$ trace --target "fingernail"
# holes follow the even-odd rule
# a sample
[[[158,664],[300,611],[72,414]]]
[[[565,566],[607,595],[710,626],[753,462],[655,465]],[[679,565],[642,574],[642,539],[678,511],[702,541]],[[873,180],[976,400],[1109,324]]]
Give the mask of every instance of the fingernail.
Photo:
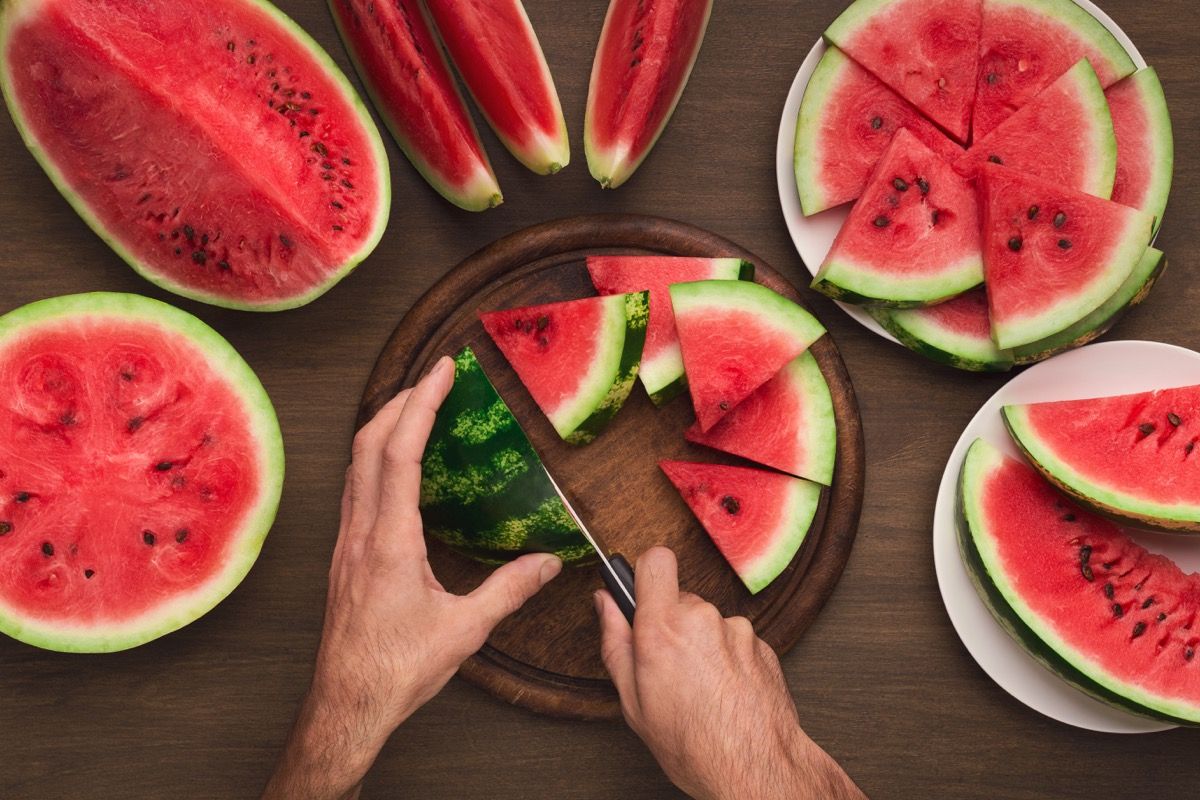
[[[453,362],[448,356],[442,356],[435,365],[432,374],[435,377],[442,377],[447,371],[453,367]]]
[[[595,610],[598,616],[602,616],[603,610],[603,599],[600,591],[599,590],[593,593],[593,598]]]
[[[540,570],[539,575],[540,584],[544,586],[561,572],[562,566],[562,561],[556,557],[551,557],[544,562]]]

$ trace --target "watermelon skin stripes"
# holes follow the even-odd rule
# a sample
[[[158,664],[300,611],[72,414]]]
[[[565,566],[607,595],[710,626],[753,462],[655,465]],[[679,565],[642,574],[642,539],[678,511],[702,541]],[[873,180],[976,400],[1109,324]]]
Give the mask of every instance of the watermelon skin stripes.
[[[1155,216],[1154,235],[1158,231],[1165,209],[1172,179],[1173,163],[1173,131],[1161,84],[1154,68],[1146,68],[1109,88],[1106,95],[1111,112],[1117,143],[1117,161],[1115,182],[1112,197],[1114,201],[1146,211]]]
[[[998,349],[992,338],[986,290],[981,286],[943,303],[915,309],[892,309],[876,306],[869,310],[873,317],[904,346],[934,361],[967,371],[988,372],[1008,371],[1015,364],[1012,351]]]

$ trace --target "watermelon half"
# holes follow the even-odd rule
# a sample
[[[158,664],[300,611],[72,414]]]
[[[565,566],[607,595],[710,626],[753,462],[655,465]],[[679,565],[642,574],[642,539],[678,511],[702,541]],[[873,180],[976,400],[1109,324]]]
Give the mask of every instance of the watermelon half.
[[[654,404],[661,405],[678,395],[686,388],[686,379],[668,288],[671,284],[703,280],[753,280],[753,263],[735,258],[706,258],[663,256],[588,256],[587,268],[593,284],[600,294],[607,295],[649,290],[649,318],[639,371],[639,378]]]
[[[1144,550],[1112,524],[1069,503],[1027,465],[1007,457],[983,439],[974,442],[962,467],[959,494],[959,543],[963,560],[978,592],[997,620],[1031,655],[1068,682],[1097,699],[1139,714],[1190,726],[1200,723],[1200,670],[1195,657],[1200,637],[1191,627],[1200,611],[1200,577],[1182,572],[1172,561]]]
[[[129,294],[98,293],[60,297],[30,304],[0,317],[0,559],[0,631],[29,644],[64,652],[110,652],[134,647],[182,627],[208,612],[240,583],[255,562],[278,509],[284,470],[283,444],[272,404],[254,373],[222,337],[194,316],[157,301]]]
[[[987,296],[985,287],[979,287],[943,303],[921,308],[908,309],[870,308],[869,313],[904,346],[934,361],[969,371],[1006,371],[1012,368],[1014,361],[1011,351],[998,349],[992,339]]]
[[[204,0],[200,2],[96,0],[10,0],[0,12],[0,87],[23,139],[57,187],[90,227],[139,273],[165,289],[200,301],[247,310],[278,310],[306,304],[330,288],[373,250],[382,235],[391,203],[388,165],[379,134],[344,75],[309,36],[265,0]]]
[[[1015,442],[1049,480],[1083,504],[1132,524],[1174,532],[1200,533],[1200,477],[1192,463],[1200,458],[1195,451],[1200,437],[1200,386],[1189,386],[1114,397],[1005,406],[1002,415]]]
[[[897,133],[835,239],[811,286],[830,297],[847,302],[904,307],[927,305],[943,301],[980,284],[983,280],[976,195],[965,179],[905,129]]]
[[[674,461],[660,461],[660,466],[751,594],[756,594],[768,586],[790,565],[806,538],[819,506],[822,489],[816,484],[783,474],[750,468]]]
[[[747,281],[702,281],[672,285],[669,289],[690,392],[700,429],[707,432],[722,417],[777,373],[783,366],[802,353],[825,332],[824,327],[805,309],[764,286]]]
[[[831,485],[835,465],[837,444],[836,421],[831,394],[816,359],[807,351],[787,364],[774,376],[729,412],[706,433],[696,423],[684,433],[689,441],[746,458],[772,468],[825,485]]]
[[[981,168],[984,265],[994,339],[1001,348],[1015,347],[1050,337],[1076,324],[1114,295],[1141,259],[1149,242],[1153,219],[1149,214],[1106,200],[1075,191],[999,166],[987,163]]]
[[[624,404],[636,379],[649,315],[648,292],[639,292],[479,313],[484,327],[560,436],[570,444],[586,444],[594,439]]]
[[[1117,140],[1117,163],[1112,200],[1143,210],[1155,216],[1155,234],[1161,223],[1171,185],[1173,165],[1173,131],[1161,84],[1154,68],[1146,68],[1110,87],[1106,93]]]

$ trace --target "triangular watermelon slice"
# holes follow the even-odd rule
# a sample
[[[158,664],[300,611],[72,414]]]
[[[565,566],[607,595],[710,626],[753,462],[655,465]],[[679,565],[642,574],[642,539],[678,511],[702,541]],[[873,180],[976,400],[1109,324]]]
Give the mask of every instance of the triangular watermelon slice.
[[[705,258],[662,256],[588,256],[587,268],[593,284],[600,294],[607,295],[649,290],[650,314],[638,377],[655,405],[662,405],[686,389],[685,373],[668,292],[669,284],[712,279],[753,280],[753,263],[736,258]]]
[[[1112,296],[1131,273],[1148,246],[1153,219],[1149,214],[1094,196],[1061,188],[1054,184],[989,162],[981,168],[984,263],[993,337],[1000,348],[1011,348],[1049,337],[1077,323]]]
[[[900,130],[838,234],[811,286],[829,296],[847,302],[906,307],[937,303],[979,285],[983,279],[976,195],[965,179],[906,130]]]
[[[660,467],[675,486],[725,558],[751,593],[756,594],[776,579],[790,564],[806,538],[820,502],[821,490],[817,484],[778,473],[742,467],[672,461],[661,461]]]
[[[981,0],[855,0],[824,33],[825,39],[839,47],[962,143],[968,141],[975,90],[981,18]]]
[[[746,281],[701,281],[670,286],[670,294],[690,391],[700,428],[706,432],[722,417],[825,333],[824,327],[805,309],[764,286]]]
[[[624,403],[636,379],[649,313],[647,291],[480,313],[482,324],[561,437],[570,444],[584,444],[593,440]]]
[[[1089,62],[1084,58],[1037,95],[1027,104],[975,143],[954,165],[962,174],[974,178],[981,164],[991,162],[1035,175],[1066,188],[1074,189],[1105,198],[1111,196],[1118,157],[1112,119],[1104,92]]]
[[[893,309],[874,307],[869,310],[873,317],[902,344],[915,352],[935,361],[968,371],[1006,371],[1012,368],[1014,361],[1011,351],[998,349],[993,342],[985,288],[981,286],[940,304],[916,309]]]
[[[1161,84],[1154,68],[1146,68],[1112,86],[1106,91],[1117,142],[1117,163],[1115,183],[1111,199],[1155,215],[1155,234],[1160,226],[1171,184],[1173,164],[1173,135],[1171,122]]]
[[[689,441],[746,458],[776,469],[826,485],[831,485],[836,457],[836,423],[831,395],[816,359],[808,351],[790,362],[705,433],[696,423],[684,433]]]

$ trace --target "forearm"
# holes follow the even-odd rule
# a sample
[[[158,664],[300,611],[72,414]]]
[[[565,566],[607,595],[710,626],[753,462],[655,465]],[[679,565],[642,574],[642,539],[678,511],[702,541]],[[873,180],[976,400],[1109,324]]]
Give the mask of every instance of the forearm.
[[[834,760],[797,727],[794,732],[784,733],[774,747],[768,747],[756,754],[746,754],[741,768],[725,771],[715,790],[706,796],[699,794],[700,800],[815,800],[865,800],[865,796]]]

